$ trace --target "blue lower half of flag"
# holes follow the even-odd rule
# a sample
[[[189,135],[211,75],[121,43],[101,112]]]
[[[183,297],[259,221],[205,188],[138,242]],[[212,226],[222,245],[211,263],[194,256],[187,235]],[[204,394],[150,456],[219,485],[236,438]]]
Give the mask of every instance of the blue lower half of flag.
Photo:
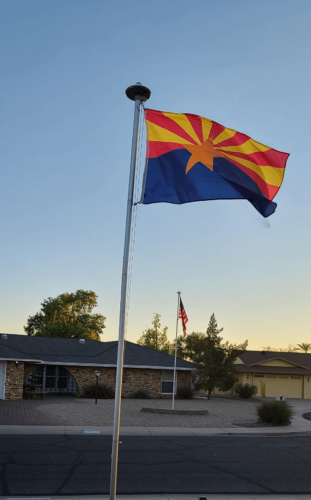
[[[207,200],[247,199],[263,217],[269,217],[276,209],[276,203],[267,199],[254,181],[236,166],[225,158],[214,158],[213,165],[213,171],[200,163],[195,164],[186,175],[186,167],[191,154],[185,150],[175,150],[156,158],[149,158],[148,161],[146,178],[142,202],[148,204],[163,202],[178,204]]]

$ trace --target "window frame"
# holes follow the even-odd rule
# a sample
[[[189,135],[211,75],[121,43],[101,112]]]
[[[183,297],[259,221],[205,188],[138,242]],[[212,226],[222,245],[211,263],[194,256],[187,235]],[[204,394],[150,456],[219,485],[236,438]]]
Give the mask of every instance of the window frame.
[[[163,369],[161,375],[161,395],[173,395],[174,383],[174,371],[172,370],[167,370]],[[173,384],[172,391],[170,392],[163,392],[163,383],[171,383]],[[177,384],[178,380],[177,371],[176,369],[176,382],[175,393],[174,392],[175,396],[177,392]],[[168,374],[172,374],[172,376],[168,378]]]

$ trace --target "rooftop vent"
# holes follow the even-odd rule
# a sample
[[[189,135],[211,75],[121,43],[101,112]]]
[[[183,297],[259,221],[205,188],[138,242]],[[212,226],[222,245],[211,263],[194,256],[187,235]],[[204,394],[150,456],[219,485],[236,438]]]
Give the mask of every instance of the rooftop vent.
[[[79,343],[84,344],[85,344],[85,339],[81,339],[83,338],[79,339]]]
[[[7,334],[2,334],[2,339],[7,340]]]

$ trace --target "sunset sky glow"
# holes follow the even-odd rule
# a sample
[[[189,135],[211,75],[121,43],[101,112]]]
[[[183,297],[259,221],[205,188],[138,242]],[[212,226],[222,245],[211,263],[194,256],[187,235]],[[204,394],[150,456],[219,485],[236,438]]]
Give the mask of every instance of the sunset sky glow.
[[[246,200],[208,201],[183,205],[157,204],[138,207],[127,339],[134,341],[150,326],[155,312],[159,313],[171,341],[175,334],[177,291],[181,291],[188,318],[187,332],[205,331],[210,317],[214,312],[225,339],[234,342],[249,341],[249,348],[256,349],[269,345],[279,348],[296,343],[311,342],[310,293],[311,204],[310,199],[311,172],[309,155],[311,102],[310,96],[311,0],[212,1],[203,0],[172,2],[77,0],[16,0],[12,2],[0,0],[0,48],[2,65],[0,135],[1,208],[0,289],[0,332],[21,334],[28,317],[38,311],[43,299],[79,289],[94,290],[98,296],[100,313],[107,317],[103,340],[117,340],[126,205],[134,107],[125,95],[125,88],[139,81],[152,90],[148,108],[176,113],[192,113],[208,118],[247,135],[271,148],[290,153],[282,187],[274,200],[278,205],[275,214],[265,220]]]

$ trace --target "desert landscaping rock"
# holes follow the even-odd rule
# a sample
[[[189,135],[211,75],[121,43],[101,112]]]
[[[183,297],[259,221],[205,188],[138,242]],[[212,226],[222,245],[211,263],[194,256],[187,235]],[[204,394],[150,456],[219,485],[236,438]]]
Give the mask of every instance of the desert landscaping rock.
[[[179,409],[180,410],[174,409],[154,408],[142,408],[141,410],[142,412],[151,413],[171,414],[176,415],[204,415],[208,413],[208,410],[203,410],[187,409],[189,410]]]
[[[161,399],[142,400],[134,399],[123,399],[121,407],[121,427],[169,427],[192,428],[211,428],[234,427],[240,424],[257,422],[256,408],[258,403],[248,401],[216,398],[209,400],[198,399],[190,400],[175,400],[175,409],[186,411],[191,410],[209,412],[201,415],[178,414],[148,413],[141,411],[141,407],[162,410],[171,410],[171,400]],[[111,427],[113,424],[114,400],[98,400],[98,404],[94,405],[94,400],[77,398],[58,400],[50,398],[43,402],[29,402],[36,404],[37,420],[39,426],[40,416],[52,418],[56,425],[79,426],[104,426]]]

